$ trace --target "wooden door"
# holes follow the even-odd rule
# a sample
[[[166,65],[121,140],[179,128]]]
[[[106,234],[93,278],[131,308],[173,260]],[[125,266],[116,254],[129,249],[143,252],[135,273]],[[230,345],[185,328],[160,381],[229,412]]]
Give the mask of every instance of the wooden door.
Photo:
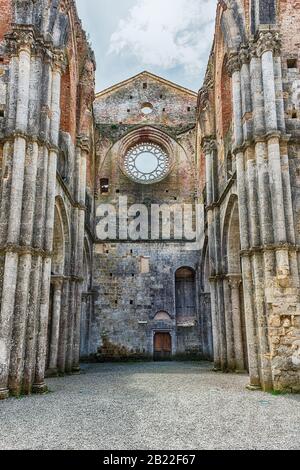
[[[168,360],[171,358],[172,350],[172,342],[171,335],[168,333],[156,333],[154,337],[154,360]]]

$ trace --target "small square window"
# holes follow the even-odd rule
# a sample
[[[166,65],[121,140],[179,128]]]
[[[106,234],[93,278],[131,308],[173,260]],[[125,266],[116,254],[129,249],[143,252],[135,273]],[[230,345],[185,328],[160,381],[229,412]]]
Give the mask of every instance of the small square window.
[[[189,107],[187,107],[187,111],[190,112],[191,110],[191,108]]]
[[[130,305],[133,305],[134,303],[134,301],[132,300],[130,300]]]
[[[287,59],[287,68],[289,69],[293,69],[297,68],[297,59],[293,58],[289,58],[291,59]]]
[[[4,110],[2,109],[0,109],[0,118],[4,118],[5,116]]]
[[[147,83],[143,83],[143,89],[147,89]]]
[[[104,178],[100,179],[100,190],[101,194],[107,194],[109,191],[109,179],[107,178]]]
[[[130,109],[127,109],[127,113],[130,113]]]

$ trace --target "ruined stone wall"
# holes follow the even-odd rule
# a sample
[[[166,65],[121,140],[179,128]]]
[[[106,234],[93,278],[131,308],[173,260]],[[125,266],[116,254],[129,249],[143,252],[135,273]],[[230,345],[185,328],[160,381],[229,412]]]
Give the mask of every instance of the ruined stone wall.
[[[81,27],[73,1],[54,2],[44,1],[34,2],[29,0],[20,2],[1,2],[0,57],[0,126],[1,184],[0,192],[1,258],[0,364],[0,398],[6,398],[10,392],[15,395],[34,392],[41,393],[47,389],[44,380],[46,368],[52,374],[78,369],[82,294],[84,279],[83,262],[84,240],[93,238],[93,219],[85,219],[86,207],[86,168],[89,161],[89,174],[94,175],[92,105],[94,94],[94,58]],[[61,78],[71,69],[69,84]],[[93,186],[89,184],[88,190],[93,194]]]
[[[204,84],[199,95],[199,136],[205,161],[206,175],[205,199],[210,265],[210,287],[212,303],[212,323],[214,342],[215,367],[223,370],[249,367],[251,387],[261,386],[265,389],[278,389],[299,390],[299,210],[299,177],[299,104],[298,100],[299,62],[296,30],[299,19],[299,2],[254,0],[250,2],[218,2],[215,39]],[[232,122],[224,127],[224,116]],[[230,112],[230,100],[232,109],[231,119]]]

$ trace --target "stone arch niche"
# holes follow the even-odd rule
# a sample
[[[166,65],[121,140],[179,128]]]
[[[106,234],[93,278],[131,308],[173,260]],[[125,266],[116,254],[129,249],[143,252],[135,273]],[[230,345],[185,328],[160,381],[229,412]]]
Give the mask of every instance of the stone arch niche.
[[[212,325],[211,302],[210,286],[209,279],[210,275],[209,254],[208,240],[206,239],[204,245],[202,256],[201,268],[201,278],[200,282],[201,286],[200,299],[200,323],[201,347],[203,359],[213,360],[213,344]]]
[[[176,317],[177,347],[177,356],[200,355],[199,334],[199,324],[197,312],[196,273],[194,269],[190,267],[180,267],[175,274],[175,295]]]
[[[63,200],[57,196],[55,204],[53,243],[51,275],[50,297],[49,302],[48,333],[46,355],[46,364],[47,376],[55,376],[58,372],[58,359],[60,344],[66,328],[66,323],[62,317],[63,313],[63,304],[65,304],[65,298],[67,285],[66,275],[67,277],[70,264],[70,230],[66,211]]]
[[[90,350],[90,342],[92,323],[93,303],[92,280],[92,256],[90,244],[87,238],[85,238],[84,243],[83,268],[83,273],[84,279],[82,296],[81,315],[80,342],[80,356],[85,357],[89,356]]]
[[[157,312],[154,318],[154,321],[171,322],[172,320],[169,314],[165,311],[161,311]]]
[[[248,369],[248,361],[245,318],[244,309],[242,276],[240,252],[240,229],[239,220],[238,201],[236,196],[232,196],[229,201],[225,218],[223,236],[223,259],[224,264],[223,268],[225,273],[224,284],[224,299],[226,326],[227,358],[227,367],[231,370],[243,371]]]
[[[54,225],[53,242],[52,266],[52,275],[63,275],[64,271],[65,257],[65,241],[64,234],[62,217],[57,205],[55,207]]]

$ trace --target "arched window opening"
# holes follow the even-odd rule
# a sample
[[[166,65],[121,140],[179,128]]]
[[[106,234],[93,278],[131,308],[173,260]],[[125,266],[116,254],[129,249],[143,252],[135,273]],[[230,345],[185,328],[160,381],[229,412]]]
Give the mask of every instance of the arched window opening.
[[[68,163],[66,153],[63,151],[61,151],[58,158],[57,169],[58,172],[64,182],[67,182],[68,178]]]
[[[109,179],[107,178],[101,178],[100,181],[100,193],[103,194],[107,194],[109,191]]]
[[[177,324],[184,323],[195,320],[196,314],[195,275],[195,271],[190,268],[184,267],[177,270],[175,277],[176,295],[176,308]]]
[[[154,318],[155,321],[162,321],[167,322],[171,321],[171,318],[169,314],[168,313],[164,311],[161,311],[157,313]]]
[[[62,222],[59,212],[56,207],[55,209],[54,228],[53,243],[52,266],[52,275],[62,275],[64,272],[65,257],[64,234]]]

